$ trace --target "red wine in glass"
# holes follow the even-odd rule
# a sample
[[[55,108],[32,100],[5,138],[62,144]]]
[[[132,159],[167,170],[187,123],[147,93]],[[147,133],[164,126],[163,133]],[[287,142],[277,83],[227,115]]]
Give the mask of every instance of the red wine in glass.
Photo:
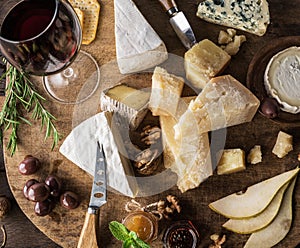
[[[93,61],[91,63],[96,64],[95,60],[88,54],[83,52],[79,54],[82,38],[82,32],[79,20],[76,13],[67,0],[23,0],[13,6],[5,17],[2,23],[0,33],[0,48],[1,52],[11,64],[20,70],[33,75],[44,76],[44,79],[51,75],[62,74],[55,78],[54,82],[48,80],[44,81],[45,88],[55,99],[65,103],[77,103],[79,99],[75,99],[81,89],[84,85],[86,78],[91,78],[88,74],[93,72],[80,72],[73,61],[79,56],[81,65],[79,67],[81,70],[83,64],[88,64],[85,60]],[[98,65],[94,65],[94,69],[96,73],[93,85],[89,82],[89,89],[84,91],[80,100],[85,99],[93,93],[99,81],[99,70]],[[69,67],[71,63],[74,64],[74,68]],[[56,85],[56,79],[60,82]],[[89,71],[93,70],[90,66]],[[73,95],[70,95],[71,91]]]
[[[63,1],[51,0],[25,0],[17,4],[8,14],[5,18],[1,30],[1,42],[2,52],[8,61],[16,67],[28,73],[36,75],[45,75],[57,72],[67,67],[73,60],[80,47],[81,41],[81,30],[79,21],[71,6]]]

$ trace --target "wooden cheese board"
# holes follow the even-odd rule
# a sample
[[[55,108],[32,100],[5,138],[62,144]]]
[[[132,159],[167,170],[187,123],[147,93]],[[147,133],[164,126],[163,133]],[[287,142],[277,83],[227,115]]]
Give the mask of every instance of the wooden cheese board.
[[[101,69],[101,81],[100,86],[92,97],[81,105],[63,105],[52,100],[44,92],[40,78],[33,78],[39,90],[47,99],[45,105],[57,118],[56,124],[63,137],[58,146],[51,152],[51,140],[44,141],[44,130],[41,131],[39,122],[33,122],[33,126],[23,125],[19,131],[19,142],[17,152],[13,157],[9,156],[9,151],[5,150],[5,164],[10,187],[20,207],[33,224],[59,245],[63,247],[76,247],[87,209],[92,182],[92,177],[69,161],[59,153],[59,147],[73,128],[86,119],[99,111],[99,97],[101,91],[122,81],[122,77],[110,69],[115,66],[114,14],[113,1],[109,0],[99,0],[101,7],[100,18],[96,40],[88,46],[82,46],[82,49],[92,54],[97,61]],[[227,239],[224,247],[243,247],[249,235],[238,235],[220,228],[227,219],[209,210],[208,204],[217,199],[275,175],[294,168],[299,165],[298,156],[300,149],[300,126],[291,123],[287,124],[273,122],[257,113],[252,122],[232,127],[226,129],[225,148],[241,148],[247,153],[255,145],[261,145],[263,154],[263,161],[256,165],[247,165],[247,170],[229,175],[218,176],[215,173],[197,188],[186,192],[182,194],[175,186],[165,191],[150,196],[136,198],[138,202],[145,205],[165,198],[167,194],[175,194],[181,201],[183,210],[178,218],[192,220],[198,228],[201,239],[200,247],[207,247],[211,242],[209,236],[214,233],[225,232]],[[290,2],[275,0],[269,0],[271,20],[267,33],[262,37],[252,35],[238,31],[239,34],[245,34],[247,39],[236,56],[233,56],[230,64],[224,72],[232,75],[241,82],[246,84],[248,67],[256,52],[278,36],[299,36],[300,22],[298,17],[300,13],[299,0]],[[25,199],[22,192],[25,182],[32,177],[42,181],[50,174],[55,174],[63,180],[63,187],[77,192],[81,200],[80,206],[73,210],[67,210],[57,205],[50,215],[43,217],[36,216],[33,209],[33,203]],[[158,1],[135,1],[137,6],[154,29],[165,43],[169,53],[182,57],[186,51],[169,24],[167,15],[163,12]],[[102,247],[120,247],[121,243],[112,237],[108,229],[108,223],[113,220],[121,221],[127,214],[124,207],[130,198],[108,190],[108,199],[106,204],[100,209],[99,238]],[[178,1],[178,6],[186,15],[194,31],[198,41],[207,38],[216,42],[220,30],[226,30],[226,27],[214,25],[200,20],[195,14],[200,0],[185,1]],[[300,229],[300,183],[298,179],[295,186],[293,206],[294,220],[290,231],[287,236],[277,247],[296,247],[300,241],[299,235]],[[294,136],[294,150],[281,160],[272,153],[272,148],[275,143],[277,135],[280,129]],[[38,157],[43,165],[35,175],[27,176],[20,175],[17,168],[20,161],[28,154]],[[162,247],[161,239],[164,229],[172,223],[171,221],[160,221],[158,238],[150,247]],[[146,88],[150,86],[151,82],[146,74],[144,83]],[[193,94],[189,89],[184,89],[184,94]],[[7,144],[8,134],[4,139],[4,145]],[[224,130],[214,132],[216,135]]]

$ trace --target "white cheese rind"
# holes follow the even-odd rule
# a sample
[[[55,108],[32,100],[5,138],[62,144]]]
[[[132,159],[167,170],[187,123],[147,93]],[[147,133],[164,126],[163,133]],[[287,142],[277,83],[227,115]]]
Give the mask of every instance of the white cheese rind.
[[[186,132],[197,133],[203,133],[251,121],[258,109],[260,101],[255,97],[251,91],[230,75],[226,75],[213,78],[207,83],[195,100],[190,103],[188,109],[181,117],[178,123],[174,126],[176,139],[182,136],[182,130],[186,130]]]
[[[112,132],[110,125],[111,114],[107,112],[103,112],[91,117],[75,127],[65,140],[59,150],[63,155],[88,173],[93,176],[95,166],[96,158],[97,140],[103,145],[103,149],[105,153],[107,162],[107,184],[114,189],[123,194],[130,197],[135,197],[138,192],[138,188],[131,165],[128,159],[120,153],[120,146],[122,146],[122,142],[118,139],[117,135]]]
[[[199,4],[197,12],[197,16],[206,21],[220,25],[242,30],[251,33],[261,36],[266,33],[267,27],[270,22],[270,17],[268,3],[266,0],[242,0],[238,1],[234,0],[217,1],[221,4],[216,4],[214,0],[205,0]]]
[[[119,69],[122,74],[137,72],[151,68],[165,61],[169,57],[164,43],[150,25],[138,9],[132,0],[114,0],[115,18],[115,29],[116,49],[117,61]]]
[[[290,47],[283,50],[273,56],[269,62],[266,68],[264,76],[264,82],[266,90],[269,95],[274,98],[279,102],[281,110],[291,113],[296,114],[300,112],[300,83],[299,85],[300,77],[300,47]]]

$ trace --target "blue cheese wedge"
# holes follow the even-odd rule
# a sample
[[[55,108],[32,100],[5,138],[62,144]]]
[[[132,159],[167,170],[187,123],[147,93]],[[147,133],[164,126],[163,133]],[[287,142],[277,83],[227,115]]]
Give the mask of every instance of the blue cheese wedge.
[[[300,83],[299,85],[300,77],[300,47],[290,47],[283,50],[273,56],[269,62],[266,68],[264,78],[264,82],[267,93],[278,101],[281,107],[281,110],[294,114],[300,113]]]
[[[164,43],[150,25],[138,9],[132,0],[114,0],[115,20],[115,31],[116,49],[117,61],[119,69],[122,74],[137,72],[151,68],[165,61],[169,57]]]
[[[101,109],[104,111],[117,112],[128,120],[131,128],[136,129],[142,121],[147,113],[148,109],[148,105],[150,96],[150,91],[144,91],[133,88],[123,84],[115,86],[102,92],[101,97]]]
[[[138,187],[131,164],[125,153],[125,149],[117,129],[112,127],[111,122],[112,118],[112,114],[108,112],[102,112],[91,117],[75,127],[65,140],[59,150],[64,156],[88,173],[93,176],[95,166],[96,158],[97,140],[103,145],[103,149],[105,153],[107,162],[107,182],[110,187],[123,194],[130,197],[135,197],[138,192]]]
[[[263,36],[266,32],[268,24],[270,23],[270,17],[268,4],[266,0],[242,0],[238,1],[234,0],[205,0],[199,4],[197,12],[197,16],[204,20],[212,23],[229,27],[242,30],[259,36]]]

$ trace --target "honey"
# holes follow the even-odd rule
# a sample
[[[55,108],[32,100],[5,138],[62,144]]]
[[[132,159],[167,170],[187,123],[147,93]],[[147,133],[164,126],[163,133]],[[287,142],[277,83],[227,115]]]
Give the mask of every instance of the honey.
[[[141,211],[131,212],[124,220],[123,223],[127,228],[128,230],[133,231],[137,234],[138,237],[144,241],[149,243],[157,238],[158,226],[157,220],[155,216],[152,214],[147,212]]]

